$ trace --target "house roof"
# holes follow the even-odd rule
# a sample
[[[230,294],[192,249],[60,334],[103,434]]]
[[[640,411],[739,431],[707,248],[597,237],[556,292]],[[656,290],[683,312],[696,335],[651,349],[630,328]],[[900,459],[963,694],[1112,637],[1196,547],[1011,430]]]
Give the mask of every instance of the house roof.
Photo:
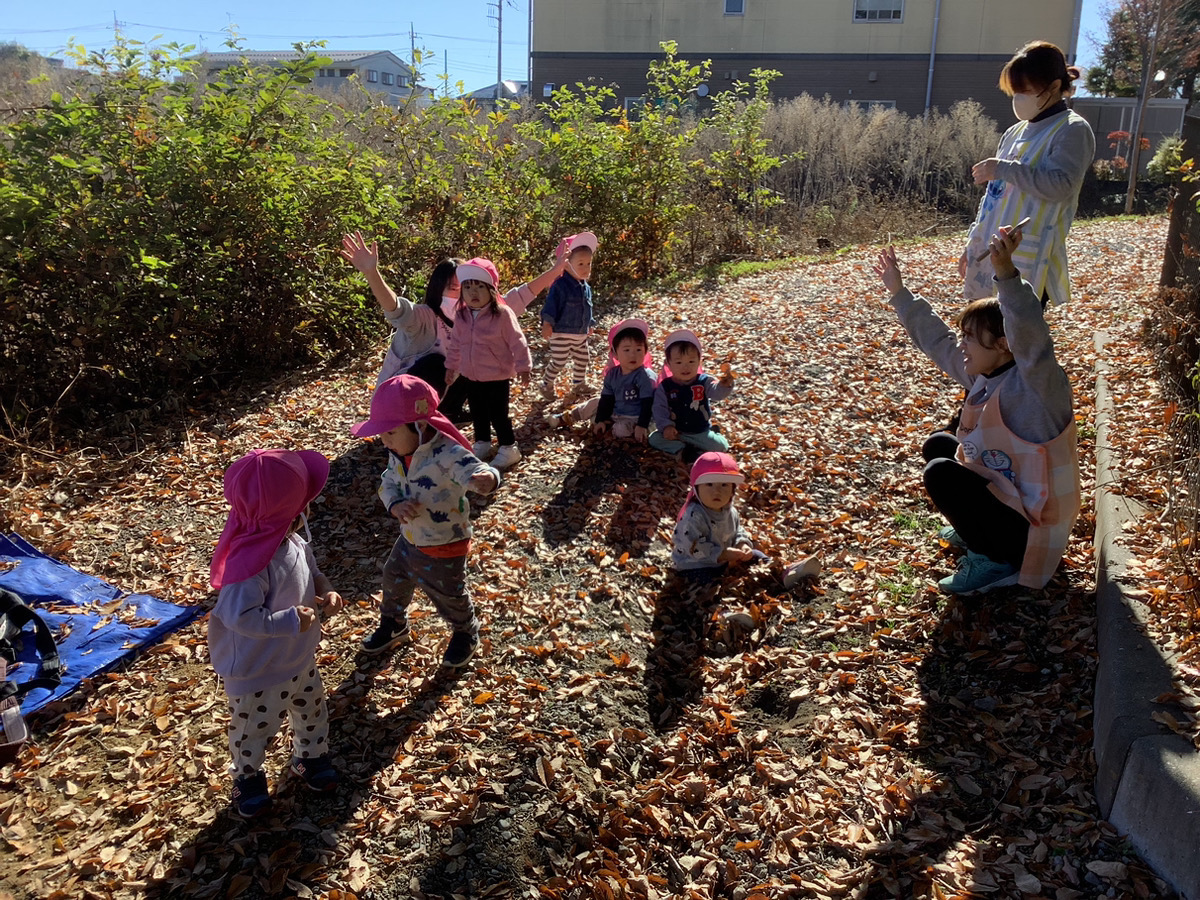
[[[275,51],[208,52],[196,55],[210,62],[219,62],[238,63],[244,58],[252,62],[270,62],[299,59],[304,55],[294,49]],[[411,70],[410,66],[390,51],[385,50],[367,51],[339,51],[315,50],[319,55],[330,58],[334,63],[348,63],[382,55],[390,57],[398,66]]]

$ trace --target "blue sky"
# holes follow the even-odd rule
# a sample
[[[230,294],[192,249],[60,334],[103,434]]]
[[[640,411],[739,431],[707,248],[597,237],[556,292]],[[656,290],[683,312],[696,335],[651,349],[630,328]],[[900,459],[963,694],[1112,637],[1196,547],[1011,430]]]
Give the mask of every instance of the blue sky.
[[[223,50],[224,28],[233,23],[245,38],[245,48],[259,50],[286,49],[295,41],[324,37],[330,50],[389,49],[407,61],[410,56],[410,28],[416,32],[416,46],[429,52],[430,58],[424,69],[426,83],[435,84],[435,74],[448,70],[452,84],[461,80],[469,91],[494,83],[497,63],[495,4],[482,0],[430,0],[371,4],[362,2],[344,4],[303,0],[226,0],[219,4],[176,5],[156,0],[62,0],[27,4],[7,0],[0,24],[0,41],[15,41],[46,55],[57,55],[71,38],[91,49],[111,43],[115,17],[125,35],[144,41],[161,34],[161,40],[195,44],[202,49]],[[527,70],[529,0],[499,0],[504,3],[503,78],[524,80]],[[1096,59],[1090,35],[1103,39],[1104,27],[1101,12],[1106,0],[1084,0],[1079,51],[1081,67]]]

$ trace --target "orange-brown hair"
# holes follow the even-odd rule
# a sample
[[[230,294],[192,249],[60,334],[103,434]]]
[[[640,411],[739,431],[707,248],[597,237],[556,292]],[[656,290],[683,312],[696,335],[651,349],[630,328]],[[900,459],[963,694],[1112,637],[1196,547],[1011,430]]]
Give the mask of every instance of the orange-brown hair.
[[[1034,41],[1025,45],[1005,64],[998,82],[1000,89],[1010,96],[1031,91],[1042,93],[1049,89],[1054,81],[1058,80],[1064,96],[1070,96],[1074,90],[1072,82],[1080,77],[1081,73],[1076,66],[1067,66],[1063,52],[1056,44],[1045,41]]]

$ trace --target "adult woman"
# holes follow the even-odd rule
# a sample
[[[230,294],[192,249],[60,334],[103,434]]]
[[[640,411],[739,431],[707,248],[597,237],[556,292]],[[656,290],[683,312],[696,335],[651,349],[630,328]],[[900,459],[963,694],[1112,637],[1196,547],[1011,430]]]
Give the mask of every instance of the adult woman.
[[[399,374],[411,374],[429,383],[443,399],[439,405],[451,422],[461,417],[464,398],[462,389],[447,388],[445,381],[445,346],[448,341],[460,288],[455,272],[460,260],[450,259],[438,263],[431,274],[422,303],[413,303],[395,293],[380,274],[378,243],[373,241],[368,245],[360,232],[344,235],[340,255],[366,276],[374,296],[394,333],[377,380],[377,385]],[[519,316],[562,272],[562,260],[531,281],[510,290],[501,298]]]
[[[1022,47],[1003,68],[998,86],[1012,98],[1013,111],[1019,121],[1004,133],[994,157],[982,160],[971,169],[976,184],[988,184],[958,266],[964,281],[964,297],[972,300],[995,295],[994,274],[987,243],[1002,225],[1011,227],[1024,218],[1031,218],[1012,261],[1046,306],[1047,299],[1061,306],[1070,296],[1065,241],[1075,215],[1080,188],[1095,151],[1095,137],[1088,122],[1067,107],[1066,100],[1074,91],[1072,82],[1080,76],[1079,68],[1067,65],[1062,51],[1052,43],[1037,40]]]

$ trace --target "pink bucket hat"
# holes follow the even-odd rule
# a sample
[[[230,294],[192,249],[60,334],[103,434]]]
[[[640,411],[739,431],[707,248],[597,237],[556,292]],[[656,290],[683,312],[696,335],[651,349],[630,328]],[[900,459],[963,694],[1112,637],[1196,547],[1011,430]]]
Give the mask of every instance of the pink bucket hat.
[[[574,250],[583,246],[595,253],[598,247],[598,239],[596,235],[588,230],[564,238],[560,241],[555,250],[555,257],[560,260]]]
[[[491,284],[492,288],[499,289],[499,280],[497,267],[487,258],[476,257],[458,265],[456,269],[456,276],[460,283],[470,280],[476,280]]]
[[[214,553],[210,568],[210,582],[215,589],[244,580],[265,569],[286,536],[294,520],[322,490],[328,477],[330,465],[324,454],[310,450],[256,449],[231,464],[224,474],[224,494],[232,507]]]
[[[608,334],[609,362],[605,372],[611,371],[620,365],[615,355],[616,348],[615,343],[618,334],[627,329],[636,329],[640,331],[645,339],[647,351],[643,360],[643,367],[653,369],[654,363],[653,357],[649,350],[649,324],[642,319],[630,318],[618,322],[610,328]]]
[[[377,387],[371,400],[371,414],[368,419],[353,426],[350,432],[357,437],[368,437],[381,434],[402,425],[424,421],[468,450],[472,447],[467,440],[449,420],[437,410],[438,400],[436,391],[427,383],[418,377],[406,374],[390,378]]]

